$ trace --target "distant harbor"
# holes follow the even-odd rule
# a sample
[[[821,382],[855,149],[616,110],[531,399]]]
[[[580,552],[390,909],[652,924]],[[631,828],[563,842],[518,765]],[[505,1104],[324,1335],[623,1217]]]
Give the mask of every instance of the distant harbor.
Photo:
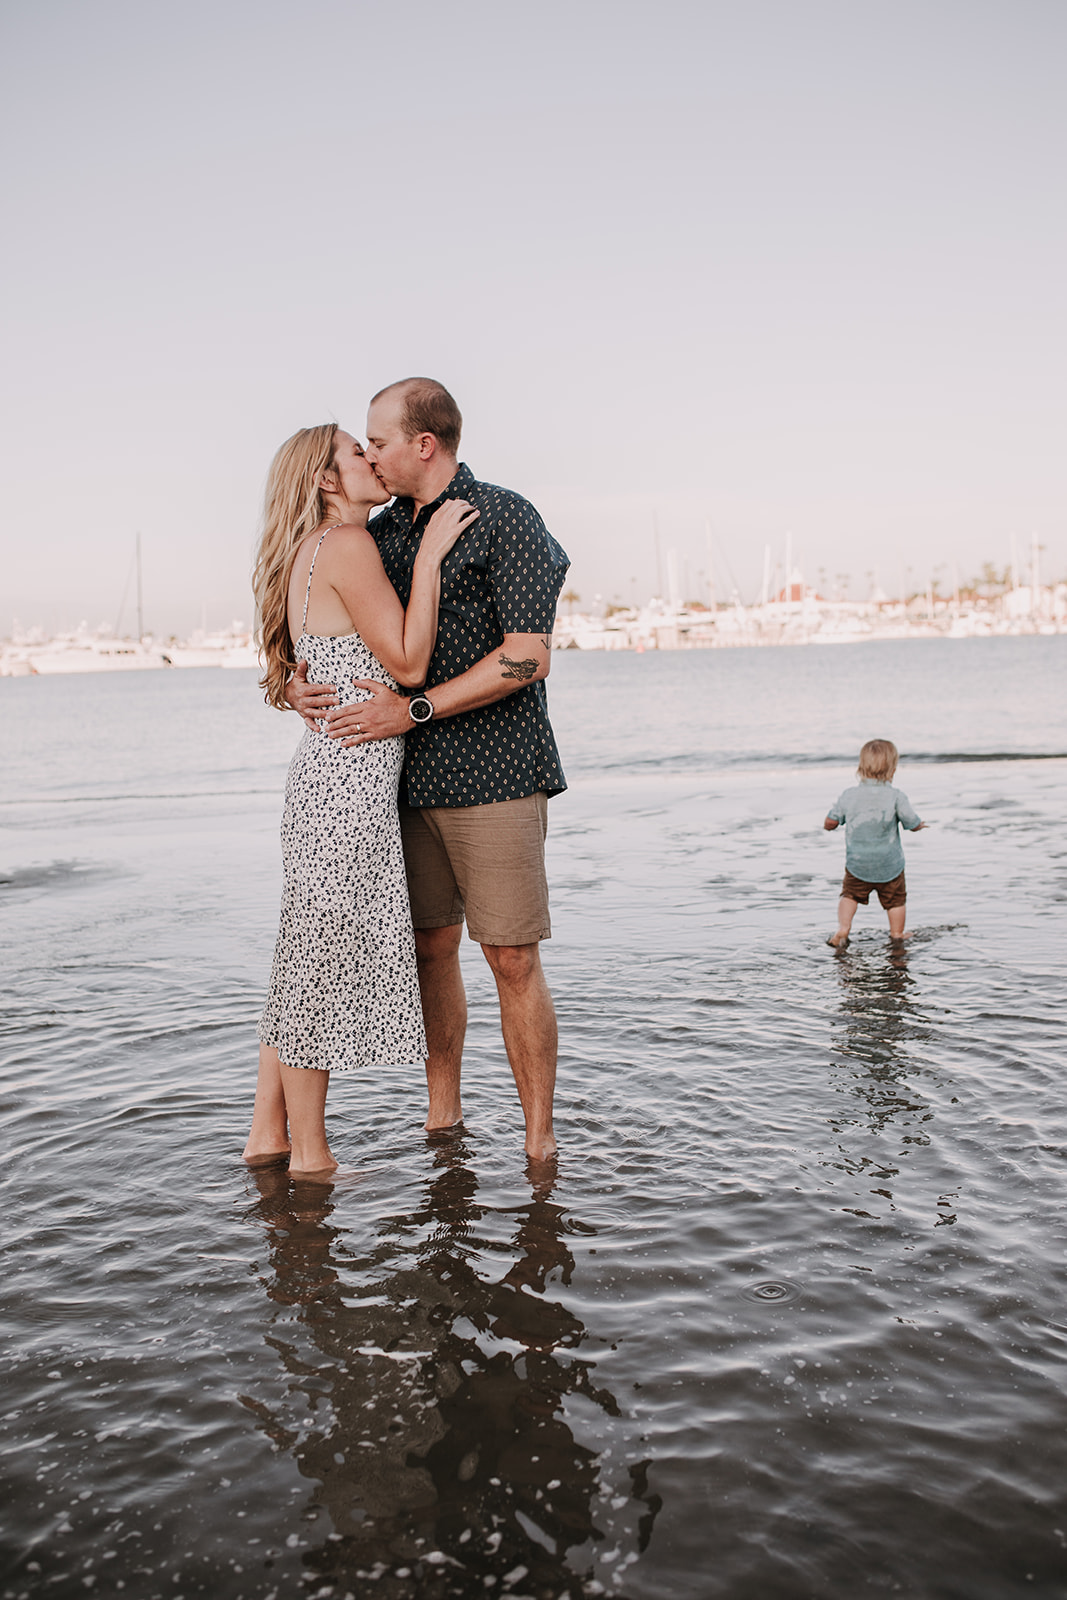
[[[259,654],[250,628],[237,621],[227,630],[210,633],[198,629],[188,640],[160,639],[148,633],[139,638],[119,637],[107,630],[90,631],[85,624],[71,632],[48,637],[41,629],[16,630],[11,640],[0,641],[0,677],[197,667],[250,668],[259,666]]]
[[[942,597],[930,591],[900,602],[876,596],[865,602],[827,599],[799,580],[769,598],[745,607],[739,600],[714,606],[653,597],[641,607],[606,606],[590,612],[573,610],[579,597],[564,595],[553,638],[554,649],[649,651],[847,643],[889,639],[935,637],[966,638],[1067,632],[1067,583],[1035,588],[1022,584],[998,594]],[[106,629],[91,630],[84,624],[73,631],[49,637],[42,629],[14,630],[12,639],[0,641],[0,677],[115,671],[197,668],[248,669],[260,666],[253,630],[236,620],[229,629],[213,632],[197,629],[189,638],[121,637]]]
[[[748,607],[736,601],[714,606],[652,599],[642,607],[606,606],[599,615],[564,609],[557,618],[553,648],[596,650],[668,650],[815,644],[837,644],[901,638],[967,638],[1067,632],[1067,583],[1034,588],[1022,584],[996,595],[957,594],[945,599],[931,591],[902,601],[876,596],[865,602],[827,599],[801,581],[794,581],[773,596]]]

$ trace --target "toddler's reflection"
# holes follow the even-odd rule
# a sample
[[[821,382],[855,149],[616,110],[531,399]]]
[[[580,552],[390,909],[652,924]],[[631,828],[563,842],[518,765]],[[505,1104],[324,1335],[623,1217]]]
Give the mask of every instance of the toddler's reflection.
[[[881,1073],[897,1075],[913,1066],[911,1046],[927,1037],[927,1030],[912,1001],[914,982],[909,971],[907,944],[890,942],[887,949],[861,955],[847,951],[835,960],[834,969],[841,988],[840,1011],[844,1037],[837,1045],[838,1053]]]
[[[909,970],[908,945],[891,942],[888,947],[862,953],[850,949],[836,957],[832,965],[841,988],[839,1026],[835,1030],[835,1056],[844,1069],[837,1082],[845,1098],[839,1114],[831,1119],[831,1128],[841,1143],[827,1163],[854,1174],[868,1174],[886,1183],[897,1175],[898,1143],[923,1146],[930,1141],[925,1126],[932,1114],[928,1101],[915,1087],[915,1076],[922,1070],[921,1047],[931,1033],[915,1002],[915,982]],[[870,1136],[892,1135],[895,1160],[866,1142]],[[890,1189],[883,1187],[872,1192],[892,1198]]]

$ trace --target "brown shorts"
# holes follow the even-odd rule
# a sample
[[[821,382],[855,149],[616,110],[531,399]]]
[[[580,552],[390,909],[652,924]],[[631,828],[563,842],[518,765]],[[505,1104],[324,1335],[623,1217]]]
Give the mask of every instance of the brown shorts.
[[[851,899],[862,905],[868,905],[871,891],[876,891],[881,905],[886,910],[906,904],[906,888],[904,871],[893,879],[883,883],[871,883],[856,877],[846,868],[841,890],[841,897]]]
[[[544,848],[547,831],[547,795],[540,792],[524,798],[459,808],[413,808],[401,803],[399,809],[413,925],[416,930],[461,925],[466,919],[470,939],[486,945],[525,945],[551,937]]]

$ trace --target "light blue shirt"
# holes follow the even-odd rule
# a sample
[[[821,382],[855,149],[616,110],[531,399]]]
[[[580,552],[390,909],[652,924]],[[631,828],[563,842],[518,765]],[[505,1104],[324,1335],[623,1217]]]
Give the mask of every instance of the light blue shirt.
[[[846,825],[846,868],[856,877],[870,883],[887,883],[905,870],[905,860],[899,834],[900,826],[912,831],[921,825],[905,794],[888,783],[862,778],[859,784],[844,791],[827,814],[830,818]]]

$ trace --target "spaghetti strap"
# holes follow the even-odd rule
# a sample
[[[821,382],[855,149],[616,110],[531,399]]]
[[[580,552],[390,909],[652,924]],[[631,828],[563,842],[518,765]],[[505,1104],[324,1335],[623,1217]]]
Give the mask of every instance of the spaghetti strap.
[[[302,623],[302,632],[306,632],[307,613],[310,596],[312,577],[317,556],[327,533],[343,524],[333,524],[323,531],[315,548],[310,565],[305,595]]]

